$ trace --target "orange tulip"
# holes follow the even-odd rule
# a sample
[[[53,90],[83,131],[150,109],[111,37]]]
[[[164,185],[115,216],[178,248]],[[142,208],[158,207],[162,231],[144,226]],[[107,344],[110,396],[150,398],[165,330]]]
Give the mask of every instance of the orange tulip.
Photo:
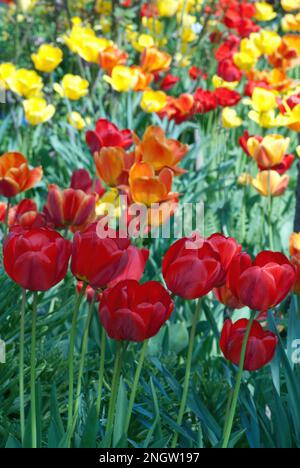
[[[163,129],[156,126],[149,126],[145,132],[142,141],[137,141],[136,155],[138,160],[146,162],[153,167],[156,172],[160,171],[165,167],[172,169],[175,174],[185,173],[185,171],[177,166],[186,154],[188,150],[188,145],[184,145],[174,139],[169,139],[167,138]]]
[[[169,120],[173,119],[177,124],[181,123],[192,116],[194,111],[194,98],[191,94],[185,93],[176,98],[172,96],[168,96],[166,106],[158,113],[161,118],[167,116]]]
[[[136,66],[132,66],[131,68],[135,73],[137,78],[137,82],[135,86],[134,87],[134,91],[142,91],[146,90],[153,79],[153,76],[145,71],[140,67]]]
[[[0,194],[8,198],[13,197],[20,193],[30,189],[36,185],[41,180],[43,173],[43,171],[41,167],[30,169],[26,158],[20,153],[14,152],[10,152],[0,156]]]
[[[178,195],[178,194],[171,192],[173,180],[173,172],[167,168],[162,169],[159,176],[155,176],[154,168],[148,162],[137,162],[132,167],[129,174],[129,180],[132,198],[133,198],[134,202],[143,204],[149,207],[153,204],[161,203],[165,201],[175,199]]]
[[[151,73],[156,73],[168,70],[170,66],[172,61],[172,57],[168,54],[164,52],[160,51],[154,47],[151,47],[144,49],[141,58],[141,65],[144,70]]]
[[[276,68],[280,68],[285,69],[292,67],[299,66],[300,60],[300,35],[291,34],[283,36],[282,43],[275,53],[269,57],[269,61],[272,66]]]
[[[99,152],[94,154],[94,159],[96,166],[98,176],[108,185],[111,187],[115,187],[121,185],[127,185],[128,181],[128,174],[129,170],[134,162],[134,154],[131,153],[127,154],[123,148],[115,147],[103,147]]]
[[[116,47],[115,46],[111,46],[100,52],[99,57],[99,61],[100,67],[104,70],[109,74],[111,74],[113,68],[118,65],[125,65],[128,57],[128,54],[122,51]]]

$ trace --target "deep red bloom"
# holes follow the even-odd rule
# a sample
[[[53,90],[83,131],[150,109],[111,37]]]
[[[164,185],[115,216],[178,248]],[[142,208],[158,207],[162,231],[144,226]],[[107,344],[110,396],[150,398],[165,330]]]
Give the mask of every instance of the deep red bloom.
[[[218,104],[222,107],[229,107],[234,106],[239,103],[241,99],[241,95],[236,91],[221,87],[216,89],[214,93],[216,97]]]
[[[242,72],[236,66],[233,62],[232,59],[226,59],[219,62],[217,72],[218,76],[219,76],[224,80],[228,82],[231,82],[240,81],[242,77]]]
[[[288,171],[292,165],[295,159],[295,156],[292,154],[288,154],[284,156],[284,158],[281,163],[274,166],[270,167],[270,170],[274,170],[280,174],[281,175],[282,175]],[[259,170],[263,171],[263,170],[267,169],[265,167],[258,165]]]
[[[204,78],[202,79],[207,79],[207,74],[202,71],[201,69],[196,66],[191,66],[189,70],[189,75],[191,79],[196,80],[200,77]]]
[[[235,297],[241,302],[253,310],[265,311],[275,307],[287,296],[293,287],[296,277],[295,268],[289,261],[286,256],[278,252],[264,251],[257,255],[253,263],[249,254],[243,253],[235,257],[231,263],[227,276],[227,285],[231,290]]]
[[[231,263],[236,256],[241,253],[242,247],[235,239],[231,237],[227,237],[220,233],[216,233],[212,235],[206,240],[214,247],[214,249],[218,252],[223,271],[223,278],[220,278],[219,285],[224,284],[226,280],[226,275],[231,264]]]
[[[168,319],[173,311],[174,305],[170,295],[160,283],[152,281],[139,285],[137,281],[131,280],[121,282],[104,292],[99,307],[99,316],[102,324],[110,338],[117,340],[122,340],[139,342],[156,335],[162,326]]]
[[[45,227],[46,223],[45,217],[44,213],[39,213],[36,203],[32,200],[28,199],[24,199],[16,206],[11,208],[9,215],[9,226],[20,226],[25,229],[29,229],[36,228]]]
[[[162,267],[162,272],[168,288],[175,294],[185,299],[193,299],[201,297],[205,295],[220,284],[224,277],[224,271],[222,267],[220,255],[212,243],[207,240],[194,237],[190,238],[184,238],[175,242],[168,250],[164,257]]]
[[[196,113],[204,114],[213,110],[218,106],[218,104],[216,96],[213,92],[199,88],[195,91],[194,98],[195,109]]]
[[[88,171],[83,169],[74,170],[72,174],[70,188],[77,190],[81,190],[88,194],[96,193],[100,198],[105,192],[105,188],[101,184],[100,180],[98,178],[94,180],[90,177],[90,175]]]
[[[71,188],[65,190],[61,190],[56,185],[52,184],[49,187],[47,202],[44,208],[44,211],[46,215],[46,219],[48,224],[56,228],[61,228],[70,227],[76,229],[78,229],[85,225],[94,221],[95,215],[95,211],[96,195],[94,194],[89,195],[81,190],[75,190]]]
[[[120,131],[116,125],[105,119],[99,119],[96,124],[96,128],[95,131],[86,131],[86,142],[90,149],[92,153],[99,152],[101,148],[106,147],[119,147],[127,149],[131,146],[132,142],[132,132],[128,129]]]
[[[140,260],[137,255],[133,258],[132,248],[128,253],[130,246],[130,240],[127,238],[120,238],[117,233],[106,238],[101,238],[97,232],[97,222],[91,225],[82,233],[77,232],[74,236],[73,240],[71,270],[74,276],[79,280],[87,282],[89,285],[96,289],[105,287],[110,284],[126,271],[129,278],[133,278],[137,275],[137,271],[141,274]]]
[[[253,371],[260,369],[272,360],[274,356],[277,344],[277,337],[272,332],[266,331],[265,332],[259,322],[255,321],[254,322],[251,329],[247,346],[244,366],[244,370]],[[233,324],[231,320],[227,320],[224,325],[221,336],[220,345],[222,351],[226,359],[237,365],[239,364],[243,342],[249,321],[246,319],[241,319]]]
[[[69,260],[71,252],[71,244],[55,231],[43,228],[29,230],[17,229],[10,232],[4,243],[3,249],[4,267],[7,273],[17,284],[26,289],[33,291],[45,291],[51,288],[58,283],[65,277],[68,267]]]
[[[141,17],[148,17],[150,18],[154,16],[158,16],[158,10],[156,4],[155,6],[151,0],[149,2],[142,5],[140,13]]]
[[[179,80],[180,82],[180,78],[175,76],[171,74],[167,74],[163,79],[160,84],[160,89],[164,91],[167,91],[171,89],[176,85]]]
[[[109,283],[109,287],[113,286],[119,282],[125,280],[134,280],[138,281],[142,278],[145,268],[147,262],[149,257],[149,250],[145,249],[140,249],[136,246],[130,245],[127,250],[127,256],[128,254],[127,263],[125,269],[116,277]]]

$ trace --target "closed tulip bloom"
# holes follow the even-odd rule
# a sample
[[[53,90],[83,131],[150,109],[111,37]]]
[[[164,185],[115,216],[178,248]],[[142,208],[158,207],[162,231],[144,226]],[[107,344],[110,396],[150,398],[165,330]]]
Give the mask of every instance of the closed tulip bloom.
[[[62,61],[63,57],[62,51],[58,48],[48,44],[42,44],[39,48],[37,53],[32,55],[31,57],[34,63],[35,68],[39,71],[49,73],[53,72]]]
[[[273,359],[278,341],[277,337],[272,333],[263,329],[259,322],[255,321],[254,320],[250,333],[246,350],[246,353],[244,365],[244,370],[251,371],[256,371],[263,367]],[[248,319],[241,319],[234,323],[230,320],[227,320],[224,325],[221,336],[220,345],[222,351],[226,359],[230,361],[237,366],[240,360],[242,347],[243,342],[248,324]]]
[[[189,148],[188,145],[183,144],[175,139],[169,139],[167,138],[163,129],[156,126],[149,126],[145,132],[141,141],[140,140],[136,141],[136,154],[139,159],[154,166],[155,171],[159,171],[165,167],[168,167],[172,169],[175,174],[185,172],[177,166],[187,153]]]
[[[40,97],[43,86],[43,82],[41,77],[33,70],[20,69],[17,70],[8,77],[6,81],[8,88],[15,93],[25,98],[36,97]]]
[[[15,283],[19,284],[22,288],[34,291],[45,291],[51,288],[64,279],[67,272],[71,249],[70,241],[65,240],[58,232],[44,228],[25,230],[17,228],[17,231],[12,230],[6,239],[3,248],[4,267],[6,272]]]
[[[29,229],[45,227],[46,223],[44,214],[38,211],[36,203],[32,200],[28,199],[24,199],[16,206],[12,207],[9,213],[9,227],[20,226],[24,229]]]
[[[283,160],[288,148],[290,142],[290,138],[285,138],[281,135],[277,135],[268,135],[261,140],[254,137],[250,137],[247,142],[247,148],[250,155],[257,163],[260,166],[264,168],[270,168],[273,166],[280,164]]]
[[[285,174],[286,175],[280,175],[277,171],[273,170],[264,170],[259,172],[255,178],[252,178],[251,183],[254,188],[263,196],[267,197],[270,196],[274,196],[274,197],[282,195],[285,191],[288,185],[289,181],[289,176]]]
[[[131,280],[120,282],[114,287],[105,291],[102,297],[99,308],[99,316],[102,324],[110,338],[117,340],[122,340],[140,342],[152,337],[157,334],[161,327],[168,319],[173,311],[174,305],[170,295],[160,283],[152,281],[139,285],[137,281]]]
[[[167,103],[167,95],[162,91],[157,91],[150,89],[145,91],[144,90],[141,101],[140,105],[143,110],[148,113],[157,112],[161,111],[166,105]]]
[[[281,0],[281,5],[284,10],[288,12],[294,11],[298,9],[300,9],[300,0]]]
[[[42,98],[38,98],[34,97],[27,100],[23,101],[23,105],[25,113],[25,117],[28,123],[34,126],[44,123],[48,121],[52,118],[55,113],[55,107],[50,104],[48,105],[46,100]]]
[[[112,45],[112,41],[101,37],[97,37],[95,31],[90,27],[81,25],[81,22],[74,22],[70,34],[63,37],[64,41],[72,52],[76,53],[87,62],[98,63],[99,59],[99,54],[108,47]]]
[[[121,65],[117,65],[112,69],[111,76],[105,75],[103,79],[110,84],[113,89],[119,92],[128,92],[134,90],[134,89],[138,82],[138,76],[136,72],[133,68],[127,66]]]
[[[86,142],[90,149],[93,154],[100,151],[104,147],[118,147],[126,149],[130,147],[132,143],[132,132],[128,129],[123,130],[119,130],[116,125],[109,121],[105,119],[99,119],[96,124],[95,131],[88,131],[86,134]]]
[[[243,253],[233,259],[230,266],[227,276],[227,285],[238,300],[251,309],[263,312],[275,307],[284,300],[293,287],[296,277],[295,268],[289,261],[286,256],[278,252],[262,251],[253,262],[249,254]]]
[[[222,114],[222,123],[225,128],[236,128],[242,125],[243,121],[242,120],[237,114],[237,113],[234,109],[227,107],[223,109]]]
[[[7,80],[16,70],[15,66],[11,63],[5,62],[0,64],[0,87],[6,89],[10,88],[9,87],[7,81]]]
[[[62,97],[65,97],[72,101],[76,101],[88,94],[89,82],[78,75],[66,74],[63,78],[61,84],[55,83],[54,86],[55,91]]]
[[[225,283],[226,275],[234,258],[241,253],[242,247],[235,239],[231,237],[227,237],[220,233],[216,233],[211,235],[207,240],[214,248],[218,253],[220,257],[220,262],[222,266],[223,272],[223,277],[220,282],[220,284]]]
[[[185,299],[195,299],[206,295],[214,288],[220,285],[224,277],[224,272],[219,253],[209,241],[204,239],[198,239],[194,238],[184,238],[174,243],[169,249],[164,257],[162,267],[162,272],[168,288],[173,293]]]
[[[20,193],[30,189],[36,185],[42,179],[43,172],[41,167],[30,169],[26,158],[21,153],[13,152],[6,153],[0,157],[0,194],[5,197],[10,198],[15,196]]]
[[[125,162],[126,154],[124,148],[112,147],[102,148],[99,153],[94,153],[94,158],[98,176],[108,185],[111,187],[115,187],[119,184],[121,176],[125,168]]]
[[[82,233],[78,232],[75,234],[73,240],[71,270],[73,274],[78,280],[86,282],[91,286],[96,289],[105,287],[116,278],[125,270],[128,260],[128,254],[127,250],[130,245],[130,240],[110,237],[102,238],[96,233],[96,224],[93,224]]]
[[[256,10],[255,15],[255,19],[259,21],[270,21],[276,18],[277,14],[274,10],[273,6],[266,2],[255,2],[255,8]]]
[[[54,184],[48,186],[48,198],[44,210],[48,224],[56,228],[67,228],[71,227],[74,230],[82,228],[82,226],[86,225],[94,221],[95,217],[96,195],[94,194],[87,194],[83,191],[70,188],[65,190],[62,190]]]
[[[168,70],[170,66],[172,61],[172,57],[168,54],[159,50],[154,47],[149,47],[144,50],[141,57],[141,65],[144,70],[151,73],[156,73]]]
[[[100,67],[104,70],[110,75],[112,71],[115,66],[119,65],[123,65],[127,62],[128,54],[120,50],[116,47],[115,46],[111,46],[100,52],[99,57],[99,61]]]
[[[100,179],[92,179],[89,173],[86,169],[78,169],[73,171],[71,179],[70,188],[77,190],[81,190],[88,194],[96,193],[99,197],[103,196],[106,191],[99,180]]]

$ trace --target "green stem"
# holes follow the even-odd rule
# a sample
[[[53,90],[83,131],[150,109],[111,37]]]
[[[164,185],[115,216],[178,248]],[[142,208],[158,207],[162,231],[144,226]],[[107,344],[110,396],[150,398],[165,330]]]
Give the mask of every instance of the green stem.
[[[25,319],[26,297],[26,292],[24,288],[22,291],[22,301],[20,319],[20,339],[19,362],[19,389],[20,411],[20,419],[21,439],[22,445],[23,447],[25,428],[25,415],[24,392],[24,354],[25,332]]]
[[[130,424],[133,408],[136,396],[137,390],[138,385],[144,361],[148,343],[148,340],[145,340],[142,347],[138,363],[136,370],[134,379],[132,387],[127,416],[125,426],[125,435],[126,433],[127,435]]]
[[[74,415],[72,427],[75,427],[78,414],[80,398],[82,384],[82,380],[84,368],[85,359],[87,351],[89,331],[92,318],[94,311],[95,302],[98,294],[95,290],[92,301],[89,307],[88,315],[86,319],[85,327],[84,332],[82,343],[80,362],[79,369],[77,384],[76,397],[74,411]]]
[[[121,373],[123,357],[123,342],[118,340],[117,344],[117,348],[113,373],[113,377],[111,391],[111,395],[109,405],[107,422],[106,431],[106,435],[109,440],[109,446],[110,444],[111,434],[113,426],[115,411],[115,406]]]
[[[69,375],[68,410],[68,421],[67,430],[70,435],[71,432],[73,416],[73,406],[74,384],[74,353],[75,347],[76,329],[80,305],[81,303],[87,287],[86,282],[77,298],[72,319],[71,332],[70,337],[69,350],[68,361]]]
[[[269,242],[269,246],[271,250],[274,250],[273,236],[272,217],[272,202],[271,183],[271,178],[270,169],[268,172],[269,176],[268,177],[268,226]]]
[[[32,444],[32,448],[37,448],[37,432],[36,409],[36,333],[37,311],[37,305],[38,297],[37,292],[34,292],[33,302],[32,319],[32,325],[31,348],[31,371],[30,369],[31,375],[30,379],[31,397],[31,426]]]
[[[185,413],[188,394],[189,384],[191,371],[192,359],[194,345],[196,333],[196,329],[200,318],[201,306],[201,301],[199,298],[196,308],[193,319],[192,326],[190,334],[188,352],[187,356],[186,369],[185,375],[182,395],[180,407],[177,419],[177,423],[179,426],[182,424],[184,413]],[[176,448],[178,439],[178,433],[175,431],[172,443],[172,448]]]
[[[225,423],[224,438],[222,448],[228,448],[229,443],[233,425],[235,415],[237,406],[240,388],[241,384],[245,361],[247,346],[249,337],[253,323],[256,313],[255,311],[252,311],[251,315],[245,334],[242,346],[240,360],[238,369],[237,378],[234,391],[232,398],[232,402],[230,410],[227,419]]]
[[[100,360],[99,378],[98,385],[98,391],[96,405],[96,409],[98,417],[100,416],[101,403],[103,386],[104,377],[105,361],[106,341],[106,333],[104,327],[102,327],[101,338]]]

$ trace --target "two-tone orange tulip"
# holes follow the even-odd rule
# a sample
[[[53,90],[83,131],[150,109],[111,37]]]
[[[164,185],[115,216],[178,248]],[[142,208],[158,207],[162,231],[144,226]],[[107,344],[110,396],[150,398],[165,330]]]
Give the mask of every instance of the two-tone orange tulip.
[[[144,70],[151,73],[156,73],[166,71],[168,70],[170,66],[172,61],[172,57],[168,54],[164,52],[159,50],[155,47],[148,47],[150,48],[145,48],[141,56],[141,65]]]
[[[110,187],[115,187],[121,185],[128,185],[128,173],[131,167],[134,162],[134,154],[130,153],[126,153],[123,148],[115,147],[103,147],[99,152],[94,154],[94,159],[98,176]]]
[[[30,170],[27,159],[20,153],[14,152],[10,152],[0,156],[0,194],[5,197],[10,198],[15,196],[20,193],[30,189],[36,185],[41,180],[43,173],[41,166]]]
[[[184,173],[185,171],[177,166],[178,164],[188,152],[188,146],[181,143],[175,139],[169,139],[167,138],[163,129],[156,126],[149,126],[145,132],[141,141],[137,140],[136,156],[139,161],[142,161],[153,167],[157,173],[166,167],[170,168],[176,174]]]
[[[122,51],[115,46],[110,46],[104,50],[100,52],[99,57],[99,64],[101,68],[109,74],[111,74],[112,71],[115,66],[120,65],[125,65],[128,57],[128,54]]]
[[[178,194],[172,192],[173,174],[172,170],[168,168],[163,168],[157,177],[155,174],[155,170],[151,164],[142,161],[134,164],[131,169],[129,175],[129,181],[131,193],[134,202],[143,204],[149,207],[153,204],[158,204],[170,200],[176,199]]]

